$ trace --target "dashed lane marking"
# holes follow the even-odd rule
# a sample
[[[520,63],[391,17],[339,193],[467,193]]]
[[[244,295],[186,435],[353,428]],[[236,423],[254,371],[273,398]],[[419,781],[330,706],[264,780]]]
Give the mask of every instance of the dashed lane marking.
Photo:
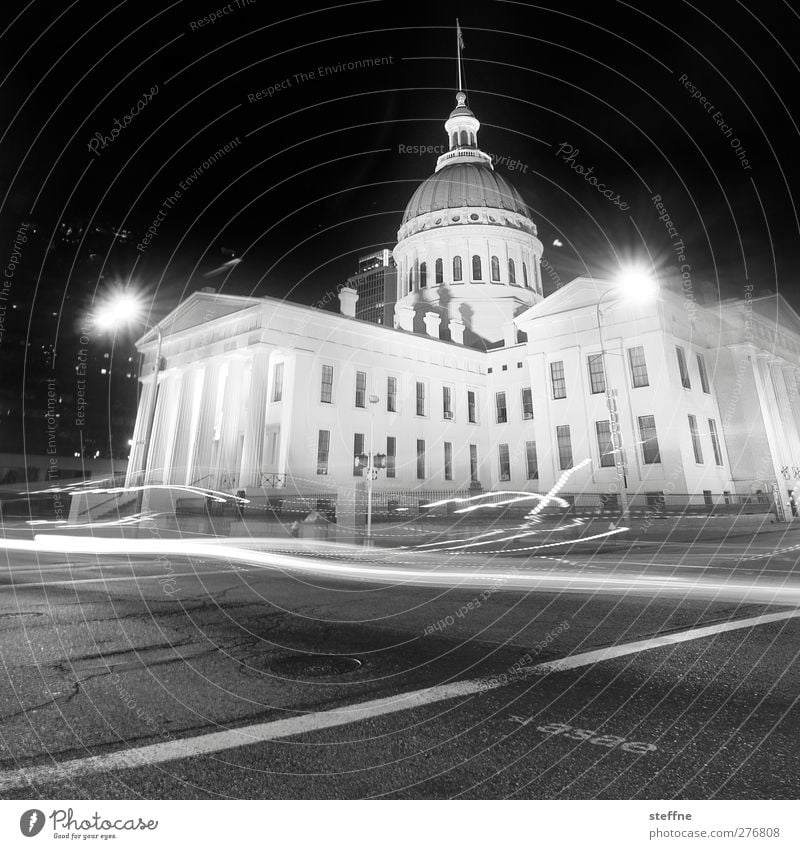
[[[260,723],[246,727],[173,740],[116,752],[52,764],[33,766],[0,773],[0,794],[29,785],[38,786],[74,780],[87,775],[115,770],[147,767],[176,760],[212,754],[227,750],[345,725],[457,698],[471,696],[504,686],[508,682],[495,678],[482,678],[441,685],[325,711]],[[800,618],[800,608],[662,635],[625,644],[577,654],[553,661],[525,667],[518,676],[509,677],[509,681],[524,677],[571,670],[611,659],[757,626]]]

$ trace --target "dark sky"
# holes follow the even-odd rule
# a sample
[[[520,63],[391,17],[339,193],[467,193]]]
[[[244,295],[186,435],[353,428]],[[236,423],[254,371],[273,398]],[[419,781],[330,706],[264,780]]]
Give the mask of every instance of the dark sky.
[[[444,143],[442,123],[454,104],[456,79],[454,22],[460,16],[466,44],[464,63],[471,106],[481,121],[480,147],[520,163],[514,171],[499,165],[530,205],[553,270],[564,282],[579,273],[609,273],[622,259],[649,255],[660,265],[669,265],[677,237],[683,240],[694,286],[741,296],[748,280],[758,289],[780,289],[794,304],[800,252],[797,208],[800,20],[785,2],[624,3],[406,2],[383,0],[312,6],[293,3],[126,2],[103,4],[83,1],[13,6],[2,36],[3,67],[11,69],[0,88],[4,132],[1,144],[3,245],[24,217],[50,233],[64,220],[109,221],[143,234],[163,210],[157,233],[136,258],[132,281],[148,292],[158,313],[172,307],[183,292],[212,282],[230,293],[274,295],[313,304],[353,271],[358,253],[393,245],[404,205],[418,183],[433,171],[436,156],[403,154],[400,146]],[[563,144],[580,152],[571,160],[596,174],[629,208],[613,204],[556,153]],[[138,99],[157,86],[157,93],[96,156],[87,146],[136,109]],[[213,153],[237,138],[241,141],[212,165],[167,209],[164,202]],[[234,274],[209,281],[201,275],[222,263],[221,247],[235,250],[242,259]],[[651,198],[659,194],[675,226],[670,236]],[[64,288],[88,285],[68,276],[42,294],[61,297]],[[131,269],[106,269],[103,286]],[[377,67],[347,69],[346,64],[381,59]],[[218,21],[197,27],[199,18],[224,10]],[[275,92],[252,103],[249,96],[272,86]],[[340,66],[321,76],[318,67]]]

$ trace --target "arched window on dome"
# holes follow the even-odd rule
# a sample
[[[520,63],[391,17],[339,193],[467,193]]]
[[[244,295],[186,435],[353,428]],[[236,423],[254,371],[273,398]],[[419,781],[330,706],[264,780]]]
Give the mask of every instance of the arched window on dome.
[[[455,256],[453,259],[453,282],[462,282],[462,261],[460,256]]]
[[[523,261],[522,265],[523,271],[523,282],[525,287],[530,288],[528,276],[527,264]]]
[[[425,288],[427,284],[427,267],[425,262],[421,262],[419,268],[419,282],[420,288]]]
[[[515,264],[513,259],[509,258],[508,263],[509,284],[513,285],[517,285],[516,278]]]
[[[408,289],[409,293],[413,292],[414,288],[414,270],[413,265],[409,268],[408,275]]]
[[[437,258],[435,262],[435,285],[442,285],[444,281],[443,280],[443,258]]]
[[[458,134],[457,132],[453,132],[451,139],[451,149],[456,148],[458,145]]]
[[[468,135],[466,130],[462,130],[460,134],[460,146],[464,147],[468,146]]]
[[[482,270],[481,259],[479,255],[473,255],[472,260],[472,280],[475,281],[482,282]]]
[[[497,256],[491,256],[491,281],[500,283],[500,271],[499,260]]]

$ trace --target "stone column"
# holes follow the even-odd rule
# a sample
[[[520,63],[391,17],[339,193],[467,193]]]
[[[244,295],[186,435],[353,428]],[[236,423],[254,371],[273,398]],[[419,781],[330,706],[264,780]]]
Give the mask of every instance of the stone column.
[[[269,360],[269,351],[259,350],[253,356],[251,367],[247,405],[245,435],[242,461],[240,473],[240,487],[259,487],[264,445],[266,415]]]
[[[147,381],[143,381],[137,411],[137,415],[126,474],[126,486],[134,486],[142,483],[145,459],[144,454],[144,440],[147,427],[150,405],[152,400],[154,383],[152,376]]]
[[[217,477],[217,487],[224,491],[235,492],[239,484],[239,460],[237,453],[240,425],[244,371],[244,361],[241,356],[231,354],[228,366],[228,372],[224,389],[220,438],[220,450]]]
[[[439,339],[439,329],[441,321],[441,318],[438,313],[430,311],[425,313],[424,318],[424,322],[427,335]]]
[[[219,380],[220,367],[218,363],[207,363],[204,375],[193,453],[187,483],[206,486],[211,482],[209,476],[212,471],[210,467],[213,443],[217,403],[217,388]]]
[[[179,384],[179,376],[174,374],[163,374],[158,384],[158,390],[155,414],[148,455],[148,466],[145,477],[145,482],[149,484],[161,484],[165,482],[165,458],[174,428],[174,415],[177,399],[176,377]]]

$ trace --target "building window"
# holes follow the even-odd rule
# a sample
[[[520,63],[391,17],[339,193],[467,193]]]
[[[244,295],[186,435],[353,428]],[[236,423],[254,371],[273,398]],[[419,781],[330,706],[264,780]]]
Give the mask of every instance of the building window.
[[[366,372],[360,371],[356,371],[356,378],[355,401],[355,406],[359,408],[366,408]]]
[[[416,381],[416,415],[421,416],[425,416],[425,384],[420,381]]]
[[[417,457],[416,464],[416,478],[421,480],[425,478],[425,441],[418,439],[416,442]]]
[[[453,278],[454,282],[462,282],[462,261],[460,256],[455,256],[453,259]]]
[[[522,266],[523,272],[523,283],[526,288],[530,288],[529,283],[527,265],[523,260]]]
[[[389,376],[387,379],[387,395],[386,408],[388,412],[397,412],[397,378],[393,376]]]
[[[587,360],[590,380],[590,390],[592,394],[598,394],[606,392],[606,385],[604,369],[603,354],[596,354],[594,355],[589,355]]]
[[[716,466],[723,466],[723,461],[715,419],[708,419],[709,430]]]
[[[632,386],[636,388],[648,386],[649,382],[644,350],[643,346],[636,346],[628,349],[629,362],[631,370],[632,380]]]
[[[318,436],[317,471],[317,475],[328,475],[330,436],[330,431],[326,430],[320,430]]]
[[[615,451],[612,439],[610,421],[608,420],[595,421],[598,450],[600,461],[600,467],[611,467],[615,466]]]
[[[531,387],[524,387],[522,390],[522,416],[524,420],[531,420],[534,418],[534,414],[532,396],[532,391]]]
[[[443,285],[443,262],[442,258],[437,258],[435,262],[435,281],[436,285]]]
[[[684,349],[680,346],[676,346],[676,352],[680,375],[681,381],[683,388],[689,389],[691,388],[691,384],[686,361]]]
[[[688,418],[694,456],[695,462],[699,464],[703,464],[703,458],[702,447],[696,419],[694,415],[689,414]]]
[[[708,378],[704,356],[698,353],[697,358],[698,369],[700,378],[702,391],[707,394],[711,394],[709,385]]]
[[[453,419],[452,390],[450,386],[444,386],[442,398],[443,400],[443,418],[449,420]]]
[[[329,365],[322,365],[320,401],[323,403],[332,403],[333,374],[334,374],[333,366]]]
[[[272,402],[280,402],[282,399],[283,381],[284,373],[284,362],[279,362],[274,365],[273,372],[273,383]]]
[[[468,390],[467,394],[468,410],[468,423],[477,423],[476,412],[476,394],[474,390]]]
[[[363,477],[364,470],[356,460],[358,456],[364,453],[364,433],[354,433],[353,453],[354,457],[353,470],[353,476]]]
[[[479,478],[477,445],[471,443],[469,447],[470,465],[470,479],[471,483],[479,483]]]
[[[472,279],[475,281],[482,281],[482,270],[481,259],[479,255],[473,255],[472,260]]]
[[[661,462],[659,446],[657,436],[654,416],[651,415],[647,416],[638,416],[638,423],[640,439],[642,450],[643,463],[648,464],[655,464]]]
[[[449,481],[453,479],[452,472],[452,443],[448,442],[444,442],[444,479]]]
[[[516,285],[516,278],[515,263],[513,259],[509,258],[508,263],[508,269],[509,283],[512,285]]]
[[[508,444],[501,444],[498,446],[499,450],[499,477],[500,481],[510,481],[511,477],[509,448]]]
[[[419,268],[419,272],[420,288],[425,288],[427,284],[427,267],[425,262],[421,262]]]
[[[492,282],[500,282],[500,271],[499,260],[497,256],[491,256],[491,278]]]
[[[506,392],[496,392],[496,419],[497,423],[507,423],[507,415]]]
[[[528,481],[538,479],[539,475],[538,468],[538,460],[535,440],[525,442],[526,458],[526,472]]]
[[[387,436],[386,449],[386,478],[396,478],[396,437]]]
[[[556,431],[559,460],[559,468],[564,471],[573,467],[573,460],[570,429],[569,425],[556,426]]]
[[[553,399],[562,399],[566,398],[566,387],[563,361],[555,361],[550,364],[552,391],[552,395]]]

